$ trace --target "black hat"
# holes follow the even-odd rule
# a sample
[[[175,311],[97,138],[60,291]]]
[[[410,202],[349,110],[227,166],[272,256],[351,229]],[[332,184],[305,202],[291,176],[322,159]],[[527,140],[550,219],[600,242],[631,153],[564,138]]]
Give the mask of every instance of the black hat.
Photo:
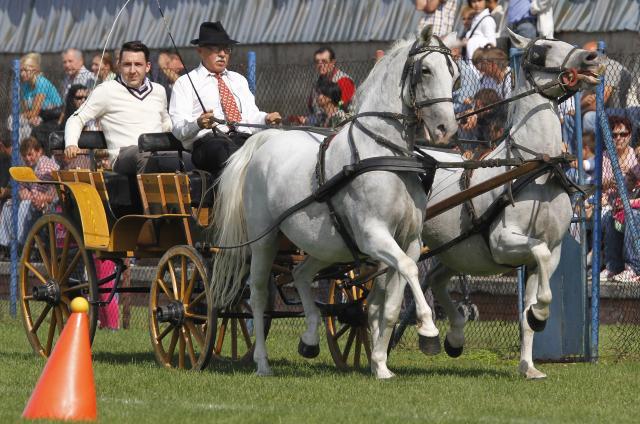
[[[201,24],[199,32],[199,38],[191,40],[191,44],[196,45],[222,45],[237,44],[238,42],[231,39],[223,27],[220,21],[215,22],[205,22]]]

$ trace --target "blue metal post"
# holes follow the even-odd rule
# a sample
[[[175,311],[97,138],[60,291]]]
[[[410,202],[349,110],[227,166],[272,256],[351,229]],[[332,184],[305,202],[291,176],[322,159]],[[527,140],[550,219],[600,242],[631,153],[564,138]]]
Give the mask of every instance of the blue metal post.
[[[248,63],[247,77],[250,90],[255,96],[256,88],[256,53],[253,51],[249,51],[247,55]]]
[[[596,140],[595,165],[595,184],[596,188],[594,196],[595,203],[593,214],[593,224],[592,271],[591,308],[591,341],[590,358],[592,362],[597,362],[599,354],[599,322],[600,272],[601,264],[600,260],[601,252],[601,232],[602,230],[601,219],[602,175],[603,145],[603,139],[600,124],[599,114],[604,112],[603,108],[598,107],[596,113],[597,113],[595,129]],[[596,91],[596,102],[604,102],[604,74]],[[600,53],[604,53],[605,46],[603,42],[598,42],[598,49]]]
[[[16,317],[17,311],[17,294],[18,272],[18,242],[17,238],[18,218],[18,185],[16,181],[11,180],[12,198],[12,228],[10,254],[11,261],[10,278],[10,313],[12,317]],[[19,147],[20,129],[20,60],[14,60],[13,64],[12,105],[12,166],[16,166],[20,165]]]

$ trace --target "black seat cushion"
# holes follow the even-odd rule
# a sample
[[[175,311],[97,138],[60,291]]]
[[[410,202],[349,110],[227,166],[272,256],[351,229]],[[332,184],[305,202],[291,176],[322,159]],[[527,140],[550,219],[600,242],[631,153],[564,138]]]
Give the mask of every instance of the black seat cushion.
[[[129,176],[108,171],[104,171],[103,174],[106,188],[109,199],[109,203],[116,218],[132,214],[139,214],[143,213],[143,209],[137,184],[136,176]]]
[[[189,172],[188,174],[190,185],[191,206],[198,207],[202,201],[202,207],[212,207],[214,199],[213,181],[214,183],[213,176],[207,172]],[[204,199],[202,199],[203,189],[205,193]],[[203,176],[204,178],[204,185],[203,182]]]

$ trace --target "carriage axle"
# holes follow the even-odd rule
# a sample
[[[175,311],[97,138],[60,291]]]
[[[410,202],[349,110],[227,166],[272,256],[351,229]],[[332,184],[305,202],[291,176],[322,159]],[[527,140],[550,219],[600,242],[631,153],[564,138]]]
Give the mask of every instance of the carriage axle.
[[[61,293],[60,286],[55,282],[49,279],[46,284],[38,286],[34,286],[32,291],[34,299],[38,301],[44,301],[52,305],[56,305],[60,303],[61,299]]]

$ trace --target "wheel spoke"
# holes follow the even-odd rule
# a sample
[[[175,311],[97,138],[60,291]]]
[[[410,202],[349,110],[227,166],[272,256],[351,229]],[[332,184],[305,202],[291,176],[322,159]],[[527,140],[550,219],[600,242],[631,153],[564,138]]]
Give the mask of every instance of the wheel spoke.
[[[217,354],[220,354],[222,350],[223,345],[228,321],[228,318],[223,318],[222,322],[219,328],[217,337],[216,348],[215,350]]]
[[[194,298],[187,306],[187,310],[193,306],[199,303],[202,299],[206,297],[206,293],[207,292],[203,291]]]
[[[172,324],[168,324],[168,326],[160,333],[156,339],[158,342],[162,341],[167,334],[174,328]]]
[[[193,274],[189,280],[189,282],[184,294],[183,298],[183,303],[184,303],[188,302],[193,290],[193,287],[196,279],[199,274],[198,269],[194,267]]]
[[[186,286],[186,279],[187,267],[186,258],[185,256],[181,256],[181,264],[180,285],[180,295],[179,299],[184,299],[185,292]]]
[[[182,328],[183,336],[184,340],[185,339],[187,350],[188,355],[193,369],[196,365],[197,361],[196,356],[194,349],[193,343],[188,327],[184,326]]]
[[[61,291],[62,294],[87,288],[89,288],[89,283],[84,283],[64,288]]]
[[[195,339],[200,348],[200,349],[204,349],[204,345],[205,341],[204,337],[200,329],[197,328],[191,320],[185,320],[185,324],[188,328],[190,333]]]
[[[174,297],[172,298],[175,300],[179,299],[178,298],[178,291],[176,277],[173,265],[171,261],[171,259],[170,258],[167,262],[168,267],[171,279]]]
[[[247,349],[251,349],[253,345],[247,326],[247,321],[243,319],[243,320],[240,321],[240,328],[242,332],[245,343],[247,347]]]
[[[354,368],[359,368],[360,366],[360,358],[361,352],[362,338],[361,329],[357,328],[359,329],[356,329],[356,336],[354,354]]]
[[[78,249],[71,262],[60,279],[59,278],[59,283],[60,285],[64,285],[72,271],[74,270],[79,261],[81,257],[82,253],[81,249]]]
[[[185,367],[185,340],[182,336],[180,337],[179,338],[178,359],[178,368],[180,369],[184,369]],[[179,329],[180,334],[181,333],[181,329]]]
[[[58,273],[59,273],[66,267],[66,263],[68,258],[70,239],[70,233],[67,229],[64,236],[62,252],[60,256],[59,263],[59,269]]]
[[[202,321],[206,321],[207,320],[207,316],[199,314],[196,314],[185,312],[185,316],[188,318],[195,319]]]
[[[51,278],[53,278],[49,261],[43,241],[41,239],[38,234],[34,234],[34,239],[36,243],[37,248],[39,252],[43,263],[48,274]],[[27,257],[27,261],[29,260]]]
[[[232,319],[231,322],[231,356],[233,360],[237,360],[238,354],[238,348],[237,344],[238,340],[238,323],[239,319]]]
[[[357,330],[354,328],[352,328],[352,331],[350,331],[345,347],[343,353],[343,360],[346,364],[348,361],[348,359],[351,347],[355,338],[356,332]]]
[[[62,332],[63,328],[63,322],[64,324],[63,317],[62,308],[60,305],[56,306],[54,310],[56,315],[56,319],[58,324],[59,330],[59,336]]]
[[[55,230],[55,225],[51,220],[48,224],[49,234],[49,242],[51,258],[50,262],[51,270],[51,276],[55,279],[58,275],[58,259],[56,243]]]
[[[347,331],[351,328],[349,325],[343,324],[343,325],[340,329],[333,337],[336,341]]]
[[[167,297],[171,298],[171,294],[170,294],[168,289],[166,286],[165,282],[160,278],[159,277],[156,281],[159,286],[160,286],[162,290],[166,295]]]
[[[24,264],[26,268],[28,268],[34,275],[34,276],[44,284],[48,283],[44,276],[29,262],[25,262]]]
[[[40,326],[46,317],[48,313],[52,307],[50,304],[47,304],[32,327],[31,331],[34,335],[37,332]]]
[[[173,330],[171,339],[168,351],[167,352],[167,359],[170,364],[172,360],[172,359],[179,336],[179,329],[175,327],[174,327]]]
[[[45,351],[45,355],[49,356],[51,352],[55,330],[57,322],[57,317],[55,313],[55,311],[52,311],[50,322]]]

